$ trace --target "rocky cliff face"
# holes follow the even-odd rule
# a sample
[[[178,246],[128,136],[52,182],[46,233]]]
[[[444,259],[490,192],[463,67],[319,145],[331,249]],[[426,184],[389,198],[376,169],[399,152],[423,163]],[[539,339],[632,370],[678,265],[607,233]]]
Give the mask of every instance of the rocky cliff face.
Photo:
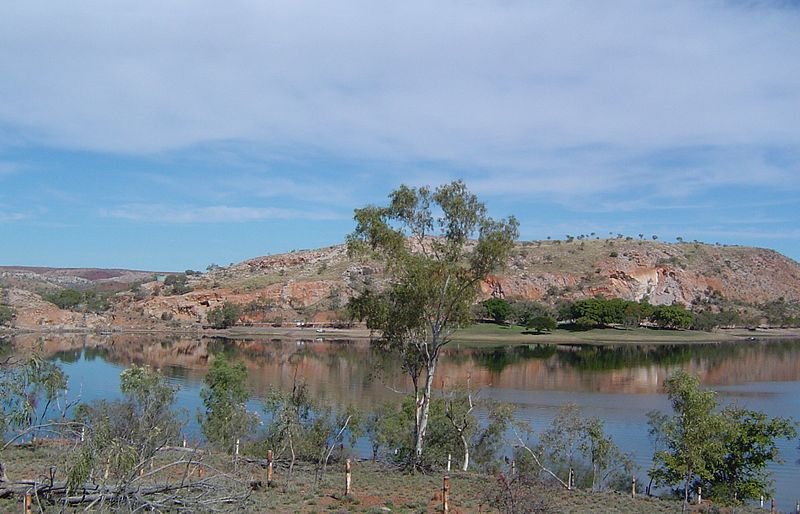
[[[725,300],[733,303],[759,304],[783,298],[787,301],[800,301],[800,264],[771,250],[687,243],[674,244],[620,239],[586,241],[554,241],[522,242],[516,247],[505,269],[490,277],[482,285],[482,295],[547,302],[600,296],[639,300],[647,298],[654,304],[690,304],[697,301]],[[343,245],[326,248],[258,258],[189,278],[193,291],[182,295],[171,295],[168,288],[158,282],[145,283],[139,290],[120,293],[115,297],[111,313],[94,317],[62,312],[30,293],[17,292],[13,304],[18,311],[17,326],[35,328],[50,324],[65,326],[88,326],[151,327],[165,324],[202,326],[209,310],[229,300],[244,306],[243,322],[290,322],[296,319],[324,321],[334,319],[350,297],[369,286],[380,285],[385,279],[380,265],[350,260]]]

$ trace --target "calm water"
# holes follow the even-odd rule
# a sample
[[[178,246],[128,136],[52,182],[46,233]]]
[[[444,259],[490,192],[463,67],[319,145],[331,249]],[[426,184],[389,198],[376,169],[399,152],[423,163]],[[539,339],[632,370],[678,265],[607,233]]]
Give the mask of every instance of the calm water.
[[[722,403],[733,402],[777,416],[791,416],[800,421],[800,341],[684,346],[593,347],[589,348],[538,346],[487,349],[462,348],[454,343],[443,356],[436,388],[469,385],[484,397],[517,405],[518,414],[538,430],[549,423],[563,404],[578,403],[584,414],[600,417],[620,447],[635,454],[641,478],[645,475],[653,450],[647,435],[647,412],[654,409],[669,411],[669,405],[660,388],[665,378],[678,369],[685,369],[699,376],[704,384],[718,391]],[[272,387],[289,388],[296,372],[317,398],[335,405],[354,404],[366,409],[385,401],[398,401],[399,395],[392,390],[408,389],[405,377],[389,360],[373,352],[365,342],[332,339],[302,340],[261,339],[235,340],[112,336],[56,336],[15,340],[18,348],[34,348],[61,364],[70,377],[70,395],[86,401],[118,397],[118,374],[130,364],[146,364],[161,369],[179,387],[178,404],[187,411],[188,431],[196,435],[195,414],[200,408],[199,392],[207,367],[209,354],[221,351],[246,362],[253,399],[251,406],[256,411],[260,400]],[[797,440],[781,442],[781,453],[786,463],[772,466],[779,509],[792,511],[800,492],[800,453]]]

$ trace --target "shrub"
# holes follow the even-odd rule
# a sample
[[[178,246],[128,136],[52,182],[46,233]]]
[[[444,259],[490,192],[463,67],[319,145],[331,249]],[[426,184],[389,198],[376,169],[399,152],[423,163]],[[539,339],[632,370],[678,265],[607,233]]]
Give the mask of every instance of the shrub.
[[[14,319],[15,315],[15,310],[8,306],[4,305],[0,305],[0,325],[8,325]]]
[[[231,302],[225,302],[220,306],[214,307],[208,311],[207,318],[209,325],[215,328],[221,329],[228,328],[235,325],[241,314],[241,308],[238,304]]]
[[[240,362],[233,364],[226,359],[223,354],[216,354],[209,371],[204,380],[205,386],[201,391],[201,396],[205,411],[199,418],[203,433],[209,442],[228,452],[233,450],[236,439],[245,435],[255,426],[256,421],[253,415],[247,412],[245,403],[248,398],[248,392],[245,385],[247,374],[244,364]]]
[[[170,294],[175,295],[181,295],[192,291],[192,288],[188,284],[188,278],[187,274],[181,274],[179,275],[170,275],[165,278],[164,284],[169,290]]]

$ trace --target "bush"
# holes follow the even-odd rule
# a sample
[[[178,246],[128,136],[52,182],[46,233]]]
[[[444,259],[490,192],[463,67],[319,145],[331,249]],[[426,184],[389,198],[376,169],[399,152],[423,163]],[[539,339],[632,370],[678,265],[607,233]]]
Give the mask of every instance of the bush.
[[[207,318],[208,322],[211,327],[221,329],[228,328],[235,325],[241,314],[241,308],[238,304],[231,302],[225,302],[220,306],[214,307],[208,311]]]
[[[170,275],[165,278],[164,284],[169,290],[170,294],[175,295],[181,295],[192,291],[192,288],[188,284],[188,278],[187,274],[181,274],[179,275]]]
[[[255,426],[256,420],[252,414],[247,412],[245,403],[249,395],[245,385],[247,377],[246,369],[242,361],[232,365],[222,354],[216,354],[209,371],[204,380],[205,386],[201,391],[201,396],[205,410],[204,414],[198,418],[203,432],[208,441],[226,452],[231,452],[234,448],[236,439],[245,435]]]
[[[61,309],[76,310],[83,310],[97,313],[107,311],[110,307],[108,294],[91,291],[81,291],[73,289],[62,289],[62,290],[44,297],[44,299],[54,304]]]
[[[68,483],[73,486],[84,483],[91,476],[100,476],[104,474],[121,485],[136,476],[132,471],[143,466],[146,461],[154,456],[159,449],[175,441],[181,432],[182,424],[171,410],[175,400],[176,388],[169,384],[165,377],[147,367],[134,366],[120,373],[120,389],[124,397],[121,401],[110,402],[103,400],[90,404],[83,404],[76,410],[76,420],[86,426],[87,440],[72,456],[67,467]]]
[[[4,305],[0,305],[0,325],[9,325],[14,318],[16,313],[14,309],[8,306]]]
[[[72,289],[64,289],[46,296],[45,299],[54,304],[61,309],[73,309],[79,306],[83,300],[83,294],[79,291]]]
[[[529,320],[526,324],[526,328],[538,332],[551,331],[557,329],[557,322],[553,317],[549,316],[538,316]]]
[[[485,310],[485,313],[497,323],[505,323],[506,321],[512,313],[512,308],[508,301],[501,298],[495,298],[493,297],[482,302],[482,305]]]

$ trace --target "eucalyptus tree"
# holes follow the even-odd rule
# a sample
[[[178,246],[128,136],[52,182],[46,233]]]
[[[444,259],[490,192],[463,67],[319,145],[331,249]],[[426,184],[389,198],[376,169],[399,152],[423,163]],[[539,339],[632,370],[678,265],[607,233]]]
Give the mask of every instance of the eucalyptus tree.
[[[374,341],[378,347],[395,354],[412,381],[415,399],[414,454],[411,464],[416,468],[420,467],[430,409],[432,388],[441,350],[450,342],[453,331],[471,321],[470,307],[476,301],[481,281],[504,264],[518,235],[518,222],[512,217],[496,221],[488,216],[485,205],[459,180],[432,190],[428,187],[412,188],[404,185],[389,195],[389,205],[384,207],[370,205],[355,211],[356,230],[347,237],[350,255],[370,256],[382,261],[390,278],[389,285],[382,290],[368,289],[350,302],[351,312],[381,336]]]
[[[771,418],[762,413],[730,405],[720,410],[713,391],[701,389],[698,378],[680,370],[665,381],[665,387],[674,411],[673,416],[655,412],[650,413],[650,432],[663,446],[653,456],[654,466],[649,473],[658,485],[682,484],[684,495],[684,509],[688,502],[689,489],[702,487],[709,497],[721,503],[739,502],[770,494],[771,481],[766,469],[768,462],[780,460],[775,439],[791,439],[797,436],[796,423],[790,418]]]

